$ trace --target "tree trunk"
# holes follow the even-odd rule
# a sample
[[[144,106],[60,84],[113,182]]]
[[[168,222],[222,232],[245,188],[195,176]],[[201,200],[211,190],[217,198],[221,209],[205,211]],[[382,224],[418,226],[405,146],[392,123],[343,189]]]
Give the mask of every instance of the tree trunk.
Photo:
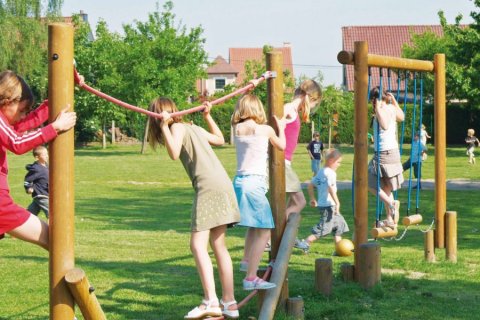
[[[114,145],[116,141],[115,130],[115,122],[116,121],[112,120],[111,133],[111,141],[112,145]]]
[[[149,119],[147,116],[145,126],[144,135],[142,143],[141,154],[144,154],[146,151],[148,139],[149,123]]]

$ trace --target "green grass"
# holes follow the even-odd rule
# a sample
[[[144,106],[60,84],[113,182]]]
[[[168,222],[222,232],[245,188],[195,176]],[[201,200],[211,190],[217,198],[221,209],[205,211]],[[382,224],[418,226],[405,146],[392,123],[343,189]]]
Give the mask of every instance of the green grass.
[[[171,161],[163,150],[139,155],[140,146],[115,146],[103,151],[95,146],[76,150],[75,157],[75,248],[76,266],[85,270],[90,281],[96,288],[95,293],[108,319],[181,319],[195,305],[200,302],[202,290],[189,248],[190,209],[193,190],[180,162]],[[447,209],[458,211],[458,263],[445,262],[445,250],[436,250],[437,263],[425,263],[423,257],[423,235],[416,226],[410,230],[403,241],[382,241],[382,283],[369,291],[362,290],[356,283],[343,283],[339,274],[340,263],[353,261],[353,257],[332,257],[335,276],[333,294],[327,298],[314,291],[314,262],[318,257],[329,257],[334,249],[332,239],[326,238],[313,244],[308,256],[295,249],[289,267],[289,284],[290,296],[303,296],[305,304],[305,319],[472,319],[478,316],[480,297],[480,209],[478,205],[478,191],[447,191]],[[0,244],[0,319],[48,319],[49,306],[48,281],[48,254],[39,248],[7,236]],[[480,165],[469,167],[463,147],[447,149],[447,180],[456,178],[480,180]],[[29,154],[22,156],[10,155],[10,183],[14,199],[25,207],[31,200],[23,191],[24,166],[33,160]],[[242,255],[244,228],[229,229],[227,241],[236,271]],[[300,145],[293,164],[302,181],[310,177],[310,168],[304,145]],[[350,180],[353,159],[351,146],[340,146],[345,158],[338,172],[338,180]],[[306,237],[319,217],[313,208],[305,208],[298,236]],[[434,207],[433,192],[424,190],[421,196],[421,205],[425,221],[423,228],[431,221]],[[229,173],[232,177],[235,169],[235,151],[229,146],[215,149]],[[351,191],[339,191],[343,214],[353,231]],[[241,319],[258,315],[256,302],[252,301],[241,310]],[[424,178],[433,179],[433,146],[424,167]],[[242,274],[235,272],[236,300],[242,299],[246,294],[241,289]],[[405,204],[406,192],[401,191],[400,198]],[[375,203],[371,197],[372,217],[373,221]],[[289,319],[278,313],[275,319]],[[82,320],[79,310],[76,315]]]

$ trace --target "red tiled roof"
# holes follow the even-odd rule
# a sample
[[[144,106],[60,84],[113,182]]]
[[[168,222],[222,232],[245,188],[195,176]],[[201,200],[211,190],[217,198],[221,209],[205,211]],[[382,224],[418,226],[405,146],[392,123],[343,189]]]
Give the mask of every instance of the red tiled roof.
[[[231,65],[237,68],[240,72],[237,77],[236,84],[242,84],[244,80],[245,74],[245,62],[248,60],[264,61],[264,56],[262,48],[229,48],[229,61]],[[292,77],[294,76],[293,69],[291,47],[289,46],[285,46],[280,48],[274,48],[274,50],[282,51],[283,59],[284,70],[289,70]]]
[[[212,65],[206,69],[207,74],[233,74],[237,75],[239,73],[239,69],[232,65],[227,63],[227,62],[223,57],[219,56],[217,56]]]
[[[401,57],[402,51],[402,45],[407,44],[412,45],[411,38],[411,34],[421,34],[427,32],[432,32],[439,36],[443,36],[443,28],[439,25],[400,25],[396,26],[354,26],[342,27],[342,38],[343,50],[348,51],[354,51],[354,41],[367,41],[369,53],[395,57]],[[346,65],[344,71],[344,84],[349,92],[354,90],[354,74],[353,65]],[[372,68],[371,85],[373,87],[379,85],[379,68]],[[397,75],[392,71],[391,82],[391,91],[397,90]],[[388,88],[387,78],[386,73],[383,83],[384,88]],[[403,92],[404,89],[404,82],[402,80],[400,88]]]

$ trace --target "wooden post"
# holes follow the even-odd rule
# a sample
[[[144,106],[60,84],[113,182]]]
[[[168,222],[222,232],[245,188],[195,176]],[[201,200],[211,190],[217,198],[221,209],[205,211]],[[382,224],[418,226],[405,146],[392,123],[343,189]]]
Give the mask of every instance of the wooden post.
[[[332,293],[333,277],[333,268],[332,259],[326,258],[319,258],[315,260],[315,290],[322,293],[324,295],[329,295]]]
[[[288,284],[287,277],[288,264],[292,252],[301,218],[300,213],[290,213],[283,237],[281,241],[270,279],[270,282],[276,283],[277,287],[265,291],[264,302],[259,314],[259,320],[272,320],[278,305],[281,309],[286,310],[286,302],[289,298],[285,299],[285,303],[281,305],[281,293],[283,292],[282,283],[284,288]]]
[[[111,141],[112,145],[115,145],[116,141],[115,130],[115,122],[116,121],[112,120],[111,133]]]
[[[106,318],[100,305],[93,291],[94,289],[90,284],[86,276],[84,270],[76,268],[67,272],[65,276],[65,280],[80,309],[85,320],[105,320]]]
[[[354,99],[355,104],[354,119],[354,151],[355,155],[354,160],[354,218],[355,228],[354,245],[356,249],[368,241],[368,145],[367,136],[369,123],[368,122],[368,63],[368,45],[366,41],[355,42],[354,63],[355,82],[354,85],[355,94]],[[359,280],[359,273],[361,269],[357,266],[361,254],[359,250],[354,251],[355,278]]]
[[[358,273],[358,281],[364,289],[369,289],[371,288],[381,281],[381,267],[380,258],[381,254],[380,245],[376,242],[371,242],[360,245],[359,250],[355,250],[355,252],[359,251],[359,267],[360,269]]]
[[[50,280],[50,320],[69,320],[74,318],[74,300],[67,287],[64,278],[66,272],[74,268],[74,130],[69,130],[59,136],[50,143],[49,151],[50,165],[50,226],[49,230],[50,252],[49,266]],[[48,75],[49,119],[51,123],[66,106],[70,104],[70,111],[73,110],[73,95],[74,91],[73,68],[73,37],[74,31],[71,25],[57,23],[48,25]]]
[[[434,105],[434,133],[435,155],[435,210],[436,236],[435,243],[437,248],[445,248],[445,231],[444,218],[446,210],[446,122],[446,91],[445,68],[445,54],[435,54],[434,59],[435,72]]]
[[[287,300],[287,314],[291,319],[298,320],[303,320],[304,318],[304,302],[302,297],[292,297]]]
[[[270,144],[269,151],[270,202],[275,225],[275,229],[272,230],[271,237],[271,245],[270,259],[276,259],[281,241],[286,225],[286,204],[285,200],[286,196],[285,187],[285,165],[284,152],[274,148]],[[267,70],[276,72],[276,77],[267,80],[268,110],[269,123],[274,124],[273,115],[279,118],[283,117],[284,94],[283,85],[283,57],[281,52],[277,51],[273,51],[266,54],[266,66]],[[284,283],[276,283],[282,287],[282,289],[279,300],[279,306],[285,310],[288,297],[288,286]]]
[[[354,281],[354,266],[349,263],[342,263],[341,266],[341,271],[342,277],[345,282],[350,282]]]
[[[425,234],[424,254],[425,260],[425,261],[429,262],[433,262],[435,261],[435,257],[434,236],[434,231],[432,230],[428,230]]]
[[[446,239],[446,260],[451,261],[457,263],[457,211],[447,211],[445,217]]]

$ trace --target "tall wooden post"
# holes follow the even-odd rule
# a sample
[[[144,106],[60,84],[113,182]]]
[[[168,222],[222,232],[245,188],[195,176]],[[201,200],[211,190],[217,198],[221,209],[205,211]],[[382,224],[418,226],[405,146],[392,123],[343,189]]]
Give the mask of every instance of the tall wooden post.
[[[435,86],[434,91],[434,121],[435,167],[435,220],[436,225],[435,234],[435,244],[437,248],[445,248],[445,226],[444,222],[446,209],[446,104],[445,54],[435,54],[434,59]]]
[[[49,146],[50,170],[50,226],[49,230],[50,248],[49,270],[50,276],[50,320],[72,320],[74,316],[74,300],[64,280],[65,274],[74,267],[74,131],[70,130],[60,135]],[[73,95],[74,91],[73,68],[73,39],[74,31],[72,26],[58,23],[48,25],[48,77],[49,119],[51,123],[68,104],[73,111]]]
[[[362,41],[354,43],[354,76],[355,80],[354,85],[354,101],[355,105],[354,118],[354,150],[355,154],[354,161],[354,215],[355,233],[354,240],[355,248],[360,248],[360,245],[368,241],[368,142],[367,140],[368,126],[368,45],[366,41]],[[355,250],[354,255],[354,265],[355,279],[359,279],[359,273],[363,272],[359,264],[359,260],[360,250]]]
[[[285,187],[285,167],[284,152],[270,146],[269,153],[270,201],[273,216],[276,228],[272,230],[271,236],[272,246],[270,254],[270,259],[276,259],[280,244],[286,225],[286,204],[285,200],[286,196]],[[266,66],[267,70],[276,72],[276,78],[272,78],[267,80],[268,108],[269,123],[272,124],[274,115],[279,118],[283,117],[284,94],[283,83],[283,57],[281,52],[277,51],[273,51],[266,54]],[[285,280],[280,295],[278,305],[285,309],[288,296],[288,286]]]

